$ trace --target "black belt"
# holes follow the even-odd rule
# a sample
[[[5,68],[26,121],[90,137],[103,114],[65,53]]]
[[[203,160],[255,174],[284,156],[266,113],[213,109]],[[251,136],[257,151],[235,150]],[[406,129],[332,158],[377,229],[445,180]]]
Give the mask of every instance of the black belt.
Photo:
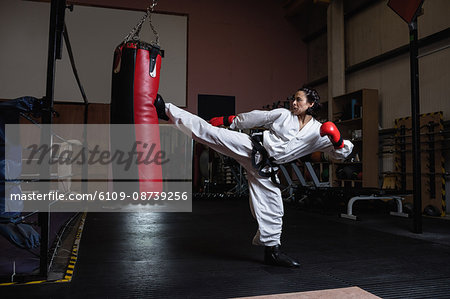
[[[251,135],[252,145],[253,143],[252,154],[252,166],[257,170],[259,175],[263,177],[270,177],[274,184],[279,185],[276,176],[278,166],[275,162],[275,160],[272,156],[271,158],[263,145],[263,133],[258,133]],[[259,153],[261,157],[261,159],[257,164],[256,159],[256,154]],[[262,171],[266,168],[270,169],[270,171]]]

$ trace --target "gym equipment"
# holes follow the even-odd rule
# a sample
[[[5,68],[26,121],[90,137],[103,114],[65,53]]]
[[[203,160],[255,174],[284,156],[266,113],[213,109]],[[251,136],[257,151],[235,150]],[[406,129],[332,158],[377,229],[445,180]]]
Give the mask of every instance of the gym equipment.
[[[0,222],[12,222],[17,223],[14,219],[20,215],[20,212],[5,212],[8,210],[13,210],[18,211],[23,209],[23,202],[4,201],[11,194],[21,194],[20,177],[22,173],[22,147],[20,144],[19,136],[14,134],[9,134],[6,137],[5,124],[19,124],[19,120],[21,116],[34,122],[31,117],[40,118],[43,106],[43,100],[28,96],[12,100],[0,102]],[[3,220],[8,219],[8,221]]]
[[[32,97],[23,97],[8,101],[0,102],[0,234],[14,245],[24,249],[38,248],[40,236],[30,224],[22,223],[23,220],[36,213],[31,213],[22,216],[20,211],[23,211],[23,202],[14,202],[6,199],[12,194],[22,194],[20,179],[22,171],[22,149],[18,135],[6,135],[5,124],[18,124],[20,116],[31,114],[34,116],[39,116],[42,105],[42,101]],[[6,212],[12,210],[16,212]]]
[[[356,201],[361,200],[384,199],[390,200],[394,200],[396,204],[397,208],[397,212],[391,211],[390,215],[403,217],[408,218],[409,216],[408,214],[403,212],[403,207],[402,202],[406,194],[397,195],[389,194],[387,192],[391,193],[396,191],[391,190],[373,189],[371,190],[374,192],[370,192],[370,190],[357,190],[354,192],[362,191],[366,191],[366,193],[372,193],[367,195],[358,195],[351,197],[347,204],[347,213],[340,213],[340,217],[349,219],[354,220],[358,220],[357,216],[353,215],[353,205]]]
[[[219,154],[222,160],[224,166],[229,168],[232,174],[234,182],[235,182],[235,186],[228,191],[228,195],[232,195],[236,197],[240,197],[248,195],[248,183],[243,169],[241,165],[240,165],[233,159],[229,157],[222,155]]]
[[[359,163],[354,165],[340,165],[336,170],[336,177],[342,180],[353,180],[358,179],[358,175],[363,172],[361,172],[362,167]]]
[[[247,198],[248,194],[248,184],[245,171],[241,165],[236,160],[232,158],[214,151],[206,146],[205,146],[197,142],[196,147],[198,149],[194,164],[197,169],[198,175],[196,193],[193,195],[195,199],[238,199]]]
[[[441,211],[436,207],[432,205],[427,205],[424,209],[424,214],[428,216],[438,217],[441,216]]]
[[[418,211],[414,211],[414,215],[422,213],[427,205],[432,205],[437,208],[441,212],[441,216],[445,215],[446,208],[445,189],[445,162],[443,153],[445,149],[444,139],[444,133],[443,111],[428,113],[419,115],[420,128],[419,126],[419,136],[420,150],[417,157],[425,168],[419,175],[421,183],[421,204],[422,208]],[[412,130],[412,118],[409,117],[395,119],[395,126],[394,135],[391,139],[395,142],[389,144],[391,147],[395,164],[395,171],[392,173],[396,175],[398,185],[397,189],[412,189],[414,186],[414,180],[413,155],[413,138],[410,133]]]
[[[18,124],[20,115],[19,109],[25,107],[28,102],[20,99],[0,103],[0,219],[7,219],[19,216],[20,212],[7,212],[8,208],[12,201],[6,199],[11,194],[20,194],[21,192],[20,183],[15,183],[18,178],[20,177],[22,169],[22,148],[18,139],[18,136],[6,136],[5,125],[8,124]],[[23,202],[21,203],[15,204],[14,210],[23,210]],[[18,109],[14,107],[20,107]]]
[[[159,86],[162,52],[159,46],[158,35],[151,22],[151,14],[156,4],[155,0],[144,16],[115,50],[113,63],[111,109],[111,124],[137,124],[126,136],[117,136],[117,134],[111,134],[111,146],[113,150],[120,148],[126,143],[131,148],[135,143],[137,152],[142,153],[144,158],[150,154],[159,152],[161,148],[157,113],[154,103],[156,99]],[[155,163],[140,163],[131,166],[129,170],[124,171],[122,167],[113,164],[113,177],[115,181],[120,180],[131,181],[128,186],[131,190],[143,192],[162,192],[162,166]],[[149,18],[150,24],[156,36],[156,43],[149,44],[139,39],[139,34],[144,23]],[[144,124],[154,124],[154,126],[141,126]]]
[[[404,213],[403,210],[402,202],[405,196],[410,193],[406,191],[386,190],[374,188],[357,188],[331,187],[330,182],[320,182],[311,162],[306,161],[304,162],[305,167],[312,179],[312,184],[306,181],[299,168],[296,161],[288,163],[294,172],[298,179],[298,183],[294,182],[294,181],[286,169],[286,165],[280,165],[280,168],[288,183],[288,186],[282,191],[289,190],[289,198],[299,198],[299,201],[304,201],[308,197],[313,197],[322,201],[322,205],[325,199],[341,199],[348,200],[347,205],[347,213],[340,213],[340,217],[353,220],[357,220],[357,216],[353,215],[353,206],[356,201],[364,200],[381,199],[394,200],[398,211],[389,213],[394,216],[408,217],[408,214]]]

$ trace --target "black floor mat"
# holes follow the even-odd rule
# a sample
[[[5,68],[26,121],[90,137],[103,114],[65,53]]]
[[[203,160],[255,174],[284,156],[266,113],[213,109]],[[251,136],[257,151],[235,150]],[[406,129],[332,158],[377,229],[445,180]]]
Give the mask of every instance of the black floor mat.
[[[31,294],[48,298],[76,297],[109,298],[223,298],[275,294],[357,286],[382,298],[440,298],[450,293],[450,267],[445,266],[450,262],[450,245],[371,229],[357,222],[344,221],[335,217],[307,213],[290,206],[286,206],[282,246],[285,252],[299,259],[302,266],[298,269],[289,269],[266,266],[262,263],[263,249],[251,245],[251,240],[256,230],[256,222],[252,219],[247,201],[243,200],[194,201],[193,213],[164,213],[142,214],[120,213],[90,213],[87,218],[81,242],[77,266],[71,283],[5,287],[1,288],[2,298],[20,298]],[[405,226],[411,219],[400,219],[398,223],[386,222],[386,226],[398,225]],[[383,227],[382,218],[377,226]]]

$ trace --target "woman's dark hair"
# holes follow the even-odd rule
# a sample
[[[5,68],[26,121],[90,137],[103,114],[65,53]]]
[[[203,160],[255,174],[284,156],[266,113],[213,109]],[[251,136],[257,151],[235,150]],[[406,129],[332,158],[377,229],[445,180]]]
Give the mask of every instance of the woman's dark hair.
[[[313,117],[317,117],[317,115],[321,108],[320,97],[318,93],[315,89],[307,87],[304,86],[296,91],[303,91],[305,94],[309,103],[313,103],[313,106],[307,109],[306,114],[312,115]]]

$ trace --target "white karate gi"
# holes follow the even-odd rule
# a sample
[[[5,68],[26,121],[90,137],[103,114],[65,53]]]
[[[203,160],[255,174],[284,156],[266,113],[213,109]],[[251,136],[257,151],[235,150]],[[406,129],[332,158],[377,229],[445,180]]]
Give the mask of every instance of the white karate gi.
[[[174,125],[197,141],[208,146],[220,153],[233,158],[246,169],[250,196],[250,208],[258,224],[258,229],[253,241],[254,245],[274,246],[280,244],[281,230],[282,232],[283,203],[280,189],[267,177],[262,177],[252,166],[252,142],[249,135],[224,128],[215,127],[199,117],[168,103],[166,107],[166,113]],[[234,129],[243,129],[259,127],[264,127],[268,129],[263,132],[263,144],[269,155],[274,158],[278,164],[286,163],[317,151],[327,152],[333,159],[343,159],[351,153],[354,145],[349,141],[344,139],[344,148],[336,150],[327,136],[321,137],[320,132],[321,123],[312,118],[300,131],[298,117],[286,109],[281,108],[268,111],[261,111],[257,110],[237,115],[229,128]]]

